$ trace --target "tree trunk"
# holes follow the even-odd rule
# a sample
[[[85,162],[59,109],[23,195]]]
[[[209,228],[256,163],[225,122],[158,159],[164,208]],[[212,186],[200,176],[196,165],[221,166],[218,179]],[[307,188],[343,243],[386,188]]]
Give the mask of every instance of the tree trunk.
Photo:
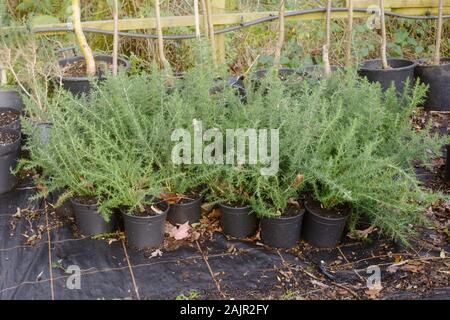
[[[329,51],[331,43],[331,10],[332,2],[331,0],[327,0],[326,15],[326,42],[324,46],[323,47],[323,54],[324,70],[324,74],[327,76],[331,74],[331,69],[329,57]]]
[[[352,65],[352,52],[353,32],[353,0],[348,0],[348,20],[347,31],[348,35],[346,49],[346,65],[349,69]]]
[[[214,27],[212,19],[212,9],[211,0],[206,0],[206,5],[207,19],[208,23],[209,37],[211,44],[211,48],[213,60],[213,64],[217,65],[216,48],[215,40]]]
[[[381,29],[381,52],[382,68],[385,69],[389,69],[389,66],[387,60],[386,47],[387,47],[386,26],[385,21],[384,0],[379,0],[380,9]]]
[[[281,53],[284,42],[285,34],[285,21],[284,17],[285,9],[285,0],[282,0],[280,4],[279,10],[278,33],[278,38],[275,50],[274,63],[274,65],[276,69],[280,68]]]
[[[438,11],[438,20],[437,25],[436,40],[434,58],[434,64],[439,66],[440,62],[440,53],[442,36],[443,22],[443,0],[439,0]]]
[[[75,34],[78,44],[79,44],[86,63],[86,72],[87,76],[95,76],[96,70],[94,57],[91,49],[88,44],[85,36],[82,29],[81,23],[80,4],[80,0],[72,0],[72,18],[73,26]]]
[[[155,0],[155,6],[156,24],[158,40],[158,47],[159,57],[162,65],[164,69],[166,69],[170,66],[165,56],[162,29],[161,23],[160,8],[160,4],[159,0]]]
[[[194,10],[195,24],[195,28],[196,38],[199,39],[200,39],[201,35],[200,28],[199,11],[198,5],[199,6],[198,0],[194,0]]]
[[[117,77],[118,69],[118,54],[119,46],[118,25],[118,15],[119,9],[118,0],[114,0],[113,3],[113,15],[114,25],[113,46],[113,75]]]

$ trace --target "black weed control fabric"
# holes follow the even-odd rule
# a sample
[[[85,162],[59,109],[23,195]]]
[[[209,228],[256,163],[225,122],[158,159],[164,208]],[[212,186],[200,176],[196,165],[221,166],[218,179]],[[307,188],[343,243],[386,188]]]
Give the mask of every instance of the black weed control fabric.
[[[319,274],[327,284],[351,284],[362,280],[353,270],[329,272],[322,267],[323,263],[334,261],[342,254],[357,262],[353,268],[365,269],[369,264],[391,262],[388,258],[376,260],[370,257],[379,256],[380,244],[375,242],[368,246],[358,243],[349,244],[333,250],[295,250],[288,252],[265,248],[252,242],[229,240],[219,234],[214,234],[212,239],[190,243],[156,257],[130,249],[119,239],[112,241],[87,239],[74,236],[69,222],[63,222],[65,216],[70,217],[70,209],[55,213],[42,201],[29,201],[34,192],[31,186],[24,185],[12,192],[0,196],[0,299],[174,299],[182,294],[188,295],[193,289],[201,295],[202,299],[244,298],[248,299],[267,298],[279,298],[293,287],[304,288],[305,293],[323,290],[314,283],[311,273]],[[397,292],[386,298],[449,298],[450,290],[441,288],[421,295]],[[79,284],[74,279],[78,269],[80,273]],[[385,242],[382,246],[391,246],[392,242]]]

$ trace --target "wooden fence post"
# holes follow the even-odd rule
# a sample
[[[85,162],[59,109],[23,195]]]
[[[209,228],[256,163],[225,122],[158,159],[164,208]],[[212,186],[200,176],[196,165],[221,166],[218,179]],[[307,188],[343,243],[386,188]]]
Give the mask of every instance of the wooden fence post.
[[[218,65],[221,65],[225,63],[225,34],[219,34],[215,36],[215,46],[217,61]],[[212,0],[212,12],[213,14],[217,13],[225,13],[226,7],[226,0]]]

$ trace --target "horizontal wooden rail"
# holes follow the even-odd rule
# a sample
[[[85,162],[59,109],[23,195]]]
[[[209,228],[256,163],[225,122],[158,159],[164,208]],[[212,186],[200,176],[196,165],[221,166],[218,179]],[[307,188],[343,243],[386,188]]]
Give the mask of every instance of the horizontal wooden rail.
[[[219,26],[237,24],[254,20],[278,15],[278,11],[266,11],[262,12],[225,13],[211,15],[213,24]],[[155,18],[132,18],[119,20],[119,31],[125,31],[148,29],[154,29],[156,26]],[[192,14],[187,16],[167,16],[161,18],[162,28],[190,27],[194,26],[195,20]],[[396,13],[421,16],[430,14],[437,15],[437,7],[411,7],[409,8],[392,8],[391,11]],[[113,31],[113,20],[100,20],[98,21],[86,21],[81,24],[85,28]],[[313,13],[308,13],[287,17],[286,21],[301,20],[317,20],[324,19],[325,12],[315,12]],[[44,24],[34,26],[32,30],[36,31],[54,28],[72,30],[71,23],[59,23],[57,24]],[[332,19],[345,19],[347,16],[347,12],[332,12]],[[367,17],[371,13],[355,12],[354,17]],[[7,32],[11,30],[10,26],[5,28],[0,28],[0,32]],[[450,14],[450,6],[444,8],[444,14]],[[285,14],[289,14],[288,10]],[[200,16],[201,20],[204,17]]]

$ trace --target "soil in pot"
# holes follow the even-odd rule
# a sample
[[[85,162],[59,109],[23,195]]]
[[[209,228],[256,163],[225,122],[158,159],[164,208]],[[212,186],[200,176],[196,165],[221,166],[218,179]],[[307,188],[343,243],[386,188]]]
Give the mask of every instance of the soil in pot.
[[[24,108],[24,104],[22,98],[19,93],[19,92],[13,89],[0,89],[0,108],[11,108],[19,111],[21,113]]]
[[[195,223],[199,221],[201,214],[201,206],[203,198],[201,194],[195,191],[190,191],[183,195],[170,195],[163,198],[170,204],[170,208],[168,213],[167,218],[169,222],[175,225],[179,224],[183,224],[189,221],[189,224]]]
[[[11,191],[17,183],[17,179],[11,172],[12,169],[15,168],[19,155],[21,138],[20,133],[15,130],[9,129],[0,129],[0,194],[2,194]]]
[[[417,64],[413,61],[402,59],[393,59],[388,59],[388,64],[390,68],[386,69],[382,68],[381,60],[377,59],[364,61],[358,71],[360,75],[367,78],[371,82],[378,82],[384,91],[390,88],[392,84],[395,86],[397,94],[402,94],[406,83],[409,78],[410,84],[413,84],[414,78],[414,70]]]
[[[20,113],[18,110],[11,108],[0,108],[0,128],[3,129],[7,129],[20,130]]]
[[[324,208],[318,201],[309,198],[305,203],[306,214],[303,222],[302,235],[303,239],[314,246],[322,248],[332,248],[339,244],[349,216],[351,211],[350,207],[346,206],[343,206],[331,209]]]
[[[154,205],[145,205],[143,211],[137,210],[130,212],[125,208],[121,208],[124,224],[126,236],[129,246],[141,249],[149,247],[156,247],[161,245],[164,241],[165,223],[169,206],[165,201],[156,201]]]
[[[86,66],[84,57],[80,56],[73,56],[73,57],[61,59],[58,63],[62,70],[62,79],[61,79],[63,87],[74,95],[87,94],[91,91],[91,86],[89,79],[86,75]],[[104,74],[110,71],[112,67],[112,56],[98,54],[94,58],[96,62],[97,73],[97,77],[100,81],[104,79]],[[126,72],[130,69],[130,64],[127,60],[119,58],[118,61],[119,67],[123,68]]]
[[[302,222],[305,210],[296,206],[289,205],[282,216],[266,217],[261,218],[261,239],[263,243],[271,247],[284,248],[290,248],[296,245],[300,237]]]
[[[112,216],[108,222],[99,214],[97,200],[95,197],[73,197],[71,200],[72,207],[74,212],[77,225],[79,230],[82,235],[87,236],[92,236],[106,233],[110,233],[114,231],[115,227],[115,222]]]
[[[423,105],[426,110],[433,111],[450,111],[450,58],[442,58],[440,65],[435,65],[423,60],[418,61],[418,64],[415,69],[415,75],[420,81],[429,86],[426,98]]]
[[[220,204],[219,207],[221,214],[220,218],[221,224],[224,234],[237,238],[244,238],[249,237],[255,234],[257,230],[258,226],[258,218],[249,206],[240,205],[236,204]]]

